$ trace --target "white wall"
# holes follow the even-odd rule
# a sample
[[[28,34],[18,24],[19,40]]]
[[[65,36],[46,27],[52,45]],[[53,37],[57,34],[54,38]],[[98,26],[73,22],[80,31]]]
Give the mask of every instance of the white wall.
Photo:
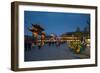
[[[14,72],[10,70],[10,62],[11,56],[10,58],[11,50],[11,45],[10,47],[11,43],[11,37],[10,39],[11,31],[10,33],[11,29],[11,16],[10,7],[11,9],[10,3],[15,0],[0,0],[0,73],[14,73]],[[55,72],[59,73],[63,72],[61,73],[88,73],[86,72],[91,73],[99,73],[100,71],[100,57],[99,60],[99,66],[97,67],[79,68],[62,69],[50,70],[46,70],[34,71],[34,73],[42,73],[40,72],[47,73],[55,73]],[[100,13],[100,4],[99,6],[100,1],[100,0],[20,0],[23,1],[32,1],[37,2],[35,1],[40,2],[55,3],[70,4],[86,5],[90,5],[97,6],[98,4],[99,8],[98,7],[99,11],[98,13]],[[26,71],[25,73],[33,73],[33,71]],[[100,45],[98,48],[99,53],[100,52],[99,47],[100,49]],[[98,20],[100,17],[99,18],[100,14],[98,14]],[[99,40],[98,43],[100,43],[100,38],[97,40]],[[100,37],[100,33],[97,34],[99,34],[98,37]],[[98,29],[100,26],[100,25],[98,25]],[[100,30],[99,28],[98,32]],[[100,55],[100,53],[97,54]],[[98,24],[100,23],[99,21]],[[25,72],[21,72],[23,73]]]

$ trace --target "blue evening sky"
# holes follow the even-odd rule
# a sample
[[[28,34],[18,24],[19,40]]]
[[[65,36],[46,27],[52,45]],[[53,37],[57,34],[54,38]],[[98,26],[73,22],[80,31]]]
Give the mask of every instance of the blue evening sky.
[[[62,34],[63,33],[67,32],[71,32],[75,31],[77,27],[81,27],[80,28],[82,31],[86,25],[87,27],[87,21],[90,21],[90,14],[76,13],[68,13],[54,12],[46,12],[32,11],[24,11],[24,31],[25,35],[31,35],[33,34],[29,31],[28,30],[27,28],[31,28],[31,24],[39,24],[43,27],[44,27],[46,34],[49,34],[54,33],[58,35],[58,36]]]

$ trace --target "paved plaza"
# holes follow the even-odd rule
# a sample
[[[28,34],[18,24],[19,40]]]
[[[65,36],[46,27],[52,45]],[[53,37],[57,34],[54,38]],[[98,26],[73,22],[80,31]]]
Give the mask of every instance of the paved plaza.
[[[25,61],[35,61],[50,60],[56,60],[71,59],[83,59],[91,57],[90,56],[90,48],[86,48],[83,52],[83,53],[78,54],[74,53],[70,48],[69,49],[67,43],[63,43],[65,44],[61,44],[58,48],[55,44],[53,44],[50,46],[49,47],[46,43],[43,47],[40,48],[36,47],[35,48],[31,48],[30,50],[25,51],[24,58]]]

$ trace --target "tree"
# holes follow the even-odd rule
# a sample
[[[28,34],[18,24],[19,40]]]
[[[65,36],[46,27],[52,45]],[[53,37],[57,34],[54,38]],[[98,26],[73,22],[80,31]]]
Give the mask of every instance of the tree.
[[[83,30],[83,33],[87,33],[88,31],[88,29],[86,25]]]
[[[89,33],[90,31],[90,20],[87,20],[87,27]]]
[[[82,31],[81,33],[80,27],[76,27],[75,37],[76,35],[77,37],[78,38],[82,36]]]
[[[80,32],[81,31],[79,26],[78,28],[77,26],[76,31],[76,32]]]
[[[83,30],[83,34],[86,38],[90,38],[90,21],[88,19],[86,23],[87,24],[84,28]]]

